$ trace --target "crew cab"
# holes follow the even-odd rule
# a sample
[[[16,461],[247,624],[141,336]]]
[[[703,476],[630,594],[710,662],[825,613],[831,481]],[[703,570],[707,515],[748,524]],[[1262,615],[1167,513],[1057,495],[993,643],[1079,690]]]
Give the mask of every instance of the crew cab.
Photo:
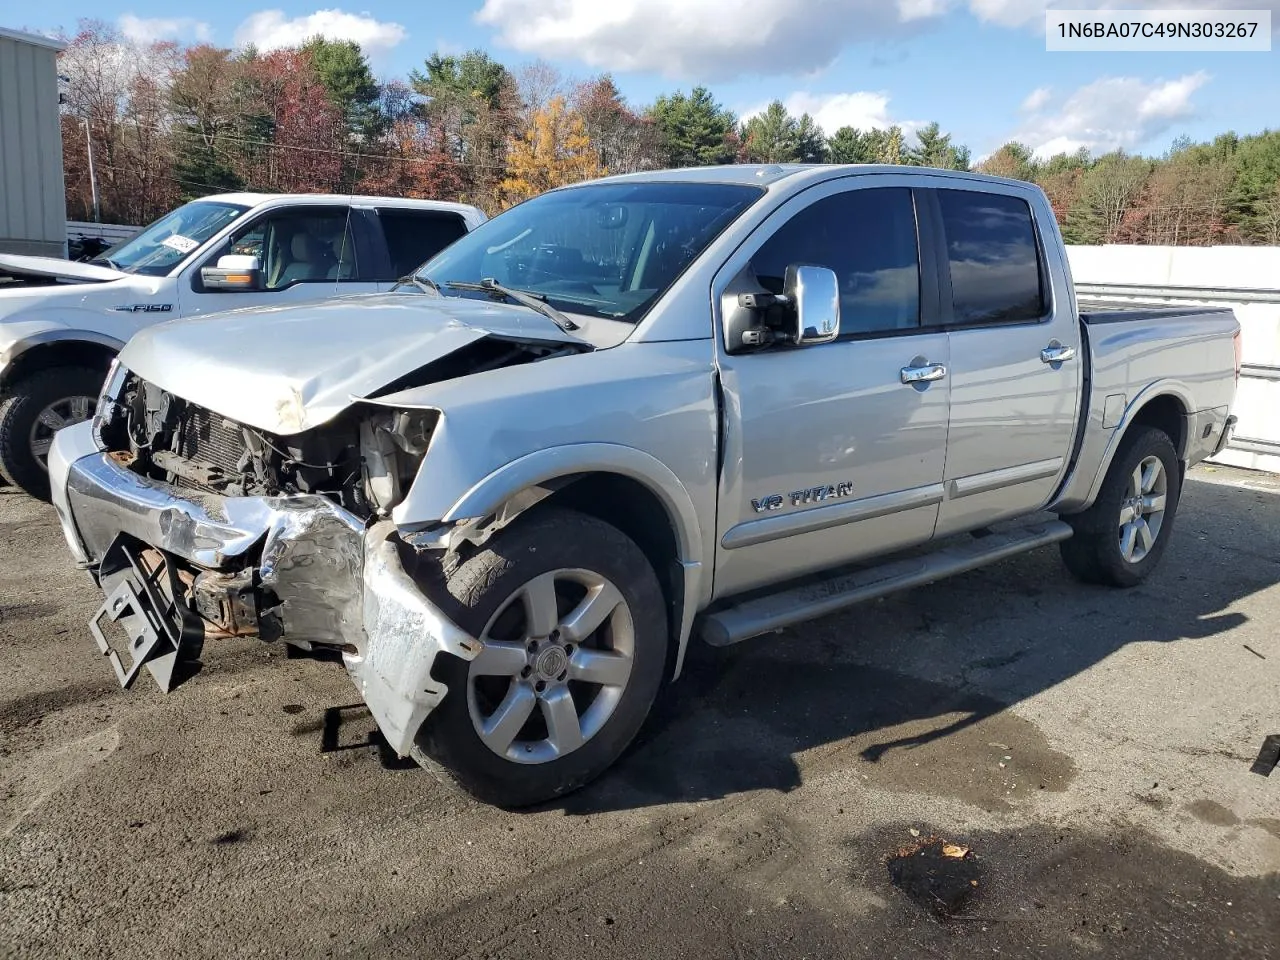
[[[91,629],[124,686],[145,669],[167,690],[186,678],[226,635],[254,636],[345,665],[392,750],[446,770],[473,795],[505,807],[539,802],[575,789],[607,769],[638,732],[664,682],[679,677],[688,643],[733,644],[862,601],[1056,543],[1071,572],[1088,581],[1130,587],[1151,575],[1169,543],[1185,470],[1226,443],[1239,368],[1238,323],[1229,310],[1080,310],[1051,206],[1036,185],[968,173],[887,166],[735,166],[632,174],[554,190],[498,215],[436,256],[395,292],[162,324],[135,335],[111,371],[95,420],[57,433],[50,459],[54,500],[71,552],[107,594]]]
[[[486,218],[477,208],[453,203],[369,197],[237,193],[212,196],[183,205],[125,241],[84,263],[43,257],[0,255],[0,475],[30,494],[48,499],[47,454],[55,429],[90,418],[109,362],[134,332],[160,320],[253,306],[278,306],[346,293],[375,292],[385,288]]]

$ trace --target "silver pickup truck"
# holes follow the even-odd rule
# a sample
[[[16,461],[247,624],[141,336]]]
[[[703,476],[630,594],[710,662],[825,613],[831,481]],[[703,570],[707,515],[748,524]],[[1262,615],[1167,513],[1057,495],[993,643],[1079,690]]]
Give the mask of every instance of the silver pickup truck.
[[[1080,311],[1050,205],[1036,186],[973,174],[877,166],[732,166],[615,177],[549,192],[477,227],[392,292],[162,324],[135,335],[110,371],[94,421],[58,432],[49,458],[54,501],[71,550],[107,594],[91,630],[125,686],[145,667],[165,690],[190,673],[222,636],[254,636],[345,665],[392,750],[444,768],[473,795],[507,807],[534,803],[571,791],[606,770],[636,735],[665,681],[678,677],[691,636],[720,646],[1056,542],[1071,572],[1088,581],[1130,587],[1152,573],[1169,541],[1185,470],[1226,443],[1239,368],[1238,323],[1229,310]]]

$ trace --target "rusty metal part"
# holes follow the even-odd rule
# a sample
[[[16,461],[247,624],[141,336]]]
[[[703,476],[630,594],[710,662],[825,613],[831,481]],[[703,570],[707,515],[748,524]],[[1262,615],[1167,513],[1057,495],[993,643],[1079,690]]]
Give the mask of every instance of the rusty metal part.
[[[206,638],[223,638],[256,635],[259,631],[257,610],[252,571],[248,569],[236,572],[203,571],[194,577],[189,594],[194,608],[204,624]]]

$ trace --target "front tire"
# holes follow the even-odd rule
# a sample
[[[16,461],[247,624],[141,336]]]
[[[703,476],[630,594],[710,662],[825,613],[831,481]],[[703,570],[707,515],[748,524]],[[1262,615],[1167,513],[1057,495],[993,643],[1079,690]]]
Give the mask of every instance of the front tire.
[[[1169,436],[1155,427],[1137,427],[1123,440],[1092,507],[1081,513],[1062,517],[1074,528],[1074,535],[1059,546],[1067,568],[1083,582],[1129,588],[1143,582],[1157,566],[1171,536],[1181,488],[1181,467]]]
[[[663,593],[649,562],[635,543],[611,525],[575,511],[546,507],[494,536],[481,550],[447,574],[445,586],[456,607],[449,611],[459,626],[482,641],[483,650],[472,662],[448,656],[436,673],[450,691],[417,733],[416,746],[477,799],[509,809],[546,801],[579,788],[602,773],[624,752],[644,723],[662,682],[669,640]]]
[[[11,483],[37,499],[48,501],[50,496],[47,456],[55,432],[59,429],[91,418],[103,385],[104,373],[87,367],[65,366],[38,370],[15,382],[0,405],[0,473]]]

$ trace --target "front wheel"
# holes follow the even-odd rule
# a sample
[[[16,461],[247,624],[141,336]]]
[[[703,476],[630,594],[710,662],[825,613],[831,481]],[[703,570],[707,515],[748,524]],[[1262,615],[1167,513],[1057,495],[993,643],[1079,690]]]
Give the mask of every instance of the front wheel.
[[[7,480],[33,497],[47,501],[50,496],[47,457],[56,431],[91,418],[105,377],[101,371],[83,367],[52,367],[37,371],[15,382],[0,405],[0,472]]]
[[[1064,561],[1073,574],[1085,582],[1130,587],[1143,582],[1156,566],[1168,544],[1180,496],[1181,470],[1171,439],[1158,428],[1140,427],[1124,439],[1093,505],[1083,513],[1062,517],[1075,529],[1072,537],[1059,545]]]
[[[669,639],[663,594],[651,566],[637,545],[613,526],[575,511],[546,508],[506,529],[448,575],[446,589],[456,603],[455,621],[483,643],[481,652],[471,662],[449,657],[438,672],[449,692],[419,731],[416,745],[477,799],[504,807],[521,807],[566,794],[598,776],[624,752],[648,715],[662,681]]]

